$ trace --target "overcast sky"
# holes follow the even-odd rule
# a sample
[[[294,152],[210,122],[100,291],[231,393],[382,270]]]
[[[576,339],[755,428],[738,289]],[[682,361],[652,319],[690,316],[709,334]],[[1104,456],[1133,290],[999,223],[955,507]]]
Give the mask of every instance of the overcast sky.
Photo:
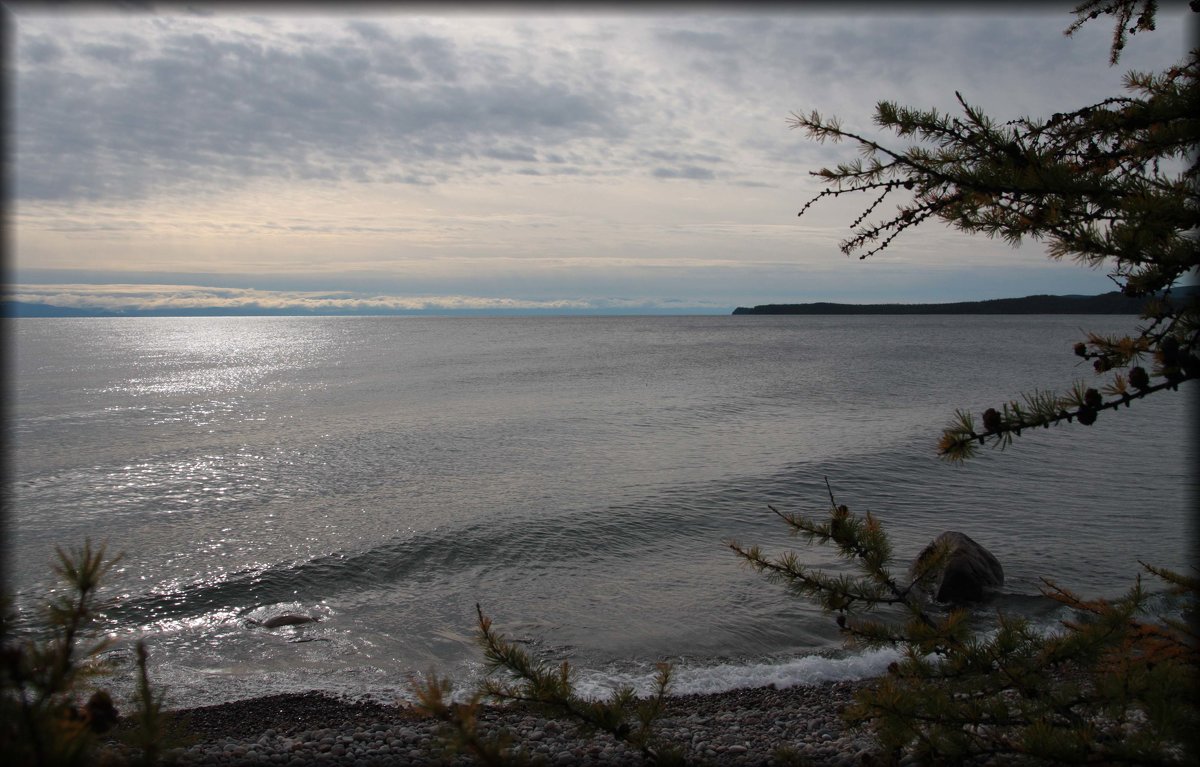
[[[1161,69],[1182,58],[1190,33],[1186,3],[1164,3],[1157,32],[1133,36],[1118,67],[1107,66],[1112,24],[1101,18],[1067,39],[1071,2],[1026,5],[921,5],[707,6],[608,7],[466,6],[450,12],[434,6],[215,5],[206,11],[163,5],[155,12],[9,5],[10,141],[9,292],[17,299],[77,306],[325,305],[439,309],[528,308],[730,311],[736,305],[799,301],[890,302],[971,300],[1045,293],[1098,293],[1113,289],[1103,272],[1047,260],[1036,242],[1016,248],[932,223],[904,235],[883,253],[863,262],[838,250],[863,202],[824,201],[800,219],[799,208],[822,188],[807,172],[855,155],[850,145],[817,145],[786,125],[790,112],[816,109],[868,134],[877,100],[956,111],[955,90],[996,117],[1045,116],[1118,94],[1125,71]]]

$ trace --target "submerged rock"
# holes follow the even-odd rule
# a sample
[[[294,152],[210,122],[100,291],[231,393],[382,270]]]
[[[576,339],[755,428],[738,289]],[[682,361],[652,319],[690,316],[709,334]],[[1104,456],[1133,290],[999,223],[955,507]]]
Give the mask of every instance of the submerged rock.
[[[299,625],[310,623],[319,622],[318,618],[311,616],[299,614],[282,614],[260,621],[248,618],[248,622],[254,625],[260,625],[268,629],[286,626]]]
[[[957,604],[985,601],[1004,584],[1004,573],[1000,562],[985,548],[963,533],[952,531],[947,531],[938,536],[918,555],[909,571],[910,582],[915,580],[918,573],[941,546],[946,546],[946,557],[929,577],[927,595],[939,602]]]

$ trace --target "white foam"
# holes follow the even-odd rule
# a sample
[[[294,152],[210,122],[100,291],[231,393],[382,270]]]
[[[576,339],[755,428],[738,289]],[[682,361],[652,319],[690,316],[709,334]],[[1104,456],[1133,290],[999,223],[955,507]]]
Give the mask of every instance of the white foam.
[[[879,676],[885,672],[889,664],[902,658],[898,650],[886,648],[839,657],[812,655],[771,662],[730,663],[698,666],[673,665],[670,693],[674,695],[714,693],[738,689],[773,685],[778,688],[835,681],[849,681]],[[649,694],[654,689],[654,671],[648,669],[644,672],[606,672],[580,669],[576,684],[576,691],[586,698],[607,699],[619,687],[630,685],[640,695]]]

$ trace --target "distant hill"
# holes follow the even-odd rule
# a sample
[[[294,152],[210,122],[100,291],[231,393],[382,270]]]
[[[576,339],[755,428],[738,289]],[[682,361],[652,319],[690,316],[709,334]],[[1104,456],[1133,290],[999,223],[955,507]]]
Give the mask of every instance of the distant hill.
[[[1067,295],[1063,296],[1042,295],[983,301],[929,304],[846,304],[825,302],[798,304],[769,304],[734,309],[733,315],[826,315],[965,314],[1140,314],[1146,299],[1130,299],[1116,291],[1096,296]],[[421,310],[306,310],[293,307],[205,307],[110,310],[94,307],[82,308],[0,299],[0,317],[17,318],[62,317],[199,317],[232,316],[515,316],[604,315],[628,314],[628,309],[593,309],[572,311],[560,309],[456,310],[435,309]],[[705,314],[707,310],[676,307],[668,312],[642,312],[649,314]],[[1175,296],[1200,295],[1197,286],[1181,286],[1172,290]]]
[[[770,304],[735,308],[733,315],[897,315],[901,314],[922,315],[957,314],[1140,314],[1147,298],[1130,298],[1117,291],[1095,296],[1075,296],[1036,295],[1019,298],[997,299],[981,301],[927,304],[846,304],[822,302],[799,304]],[[1181,287],[1174,290],[1173,295],[1196,293],[1196,287]]]

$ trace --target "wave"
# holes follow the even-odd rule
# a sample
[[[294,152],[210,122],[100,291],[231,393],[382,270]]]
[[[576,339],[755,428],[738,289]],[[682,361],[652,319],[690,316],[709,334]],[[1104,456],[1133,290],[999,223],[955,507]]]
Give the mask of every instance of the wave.
[[[484,576],[512,571],[514,566],[535,572],[571,565],[606,568],[640,551],[671,547],[668,539],[706,539],[716,546],[721,542],[721,527],[728,515],[722,512],[720,499],[703,500],[687,492],[669,491],[655,498],[621,506],[584,512],[547,515],[545,511],[432,529],[397,538],[363,550],[333,553],[307,559],[219,574],[209,579],[162,582],[149,593],[125,598],[105,612],[108,619],[118,624],[141,624],[221,610],[244,613],[262,604],[318,602],[350,592],[365,592],[401,586],[426,589],[469,572]]]
[[[884,674],[889,665],[903,657],[899,650],[885,648],[843,655],[815,654],[776,660],[690,664],[685,662],[673,667],[670,691],[672,695],[709,694],[738,689],[772,686],[779,688],[872,678]],[[654,691],[654,670],[648,669],[643,671],[581,670],[576,679],[575,689],[582,697],[600,700],[610,699],[620,687],[631,686],[640,695],[648,695]]]
[[[787,531],[766,504],[818,517],[824,514],[827,498],[824,477],[840,469],[846,481],[832,480],[840,503],[843,484],[868,497],[885,500],[891,490],[875,473],[895,478],[913,470],[911,465],[890,465],[887,456],[873,460],[850,460],[839,466],[832,462],[792,463],[761,475],[672,485],[625,488],[628,497],[608,506],[562,509],[510,508],[394,538],[361,550],[329,553],[304,560],[282,562],[216,574],[206,578],[162,581],[151,591],[126,598],[106,613],[111,622],[138,625],[218,611],[242,614],[262,605],[285,603],[310,604],[351,594],[400,588],[429,591],[467,575],[488,578],[520,570],[532,572],[580,568],[620,568],[631,559],[652,551],[666,563],[692,561],[698,556],[724,556],[722,542],[732,537],[752,543],[788,544]],[[935,535],[940,529],[915,534],[911,519],[896,525],[897,540],[915,552],[922,543],[918,535]],[[811,549],[807,552],[814,561],[833,563],[833,552]]]

